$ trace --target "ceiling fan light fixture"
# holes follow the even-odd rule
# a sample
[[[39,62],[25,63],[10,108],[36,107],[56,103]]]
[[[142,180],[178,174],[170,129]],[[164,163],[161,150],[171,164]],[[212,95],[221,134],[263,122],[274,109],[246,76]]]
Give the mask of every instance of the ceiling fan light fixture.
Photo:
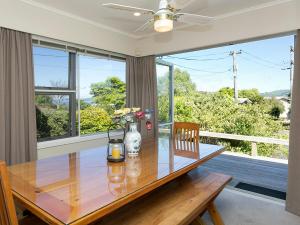
[[[167,32],[172,30],[173,28],[173,20],[167,19],[161,19],[163,20],[159,20],[155,21],[154,26],[155,31],[160,32]]]
[[[158,32],[167,32],[173,30],[173,16],[169,14],[160,14],[155,17],[154,26],[154,30]]]

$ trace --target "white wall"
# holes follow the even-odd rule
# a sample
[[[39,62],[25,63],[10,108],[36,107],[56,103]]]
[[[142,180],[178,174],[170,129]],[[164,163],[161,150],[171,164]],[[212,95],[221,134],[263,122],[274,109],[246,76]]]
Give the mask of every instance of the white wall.
[[[134,55],[135,41],[133,38],[120,33],[111,31],[95,25],[76,19],[45,9],[40,8],[23,2],[19,0],[0,0],[0,26],[21,31],[56,39],[73,43],[80,44],[105,50],[131,55]]]
[[[187,28],[183,30],[177,30],[170,33],[160,34],[140,39],[137,43],[136,53],[141,55],[161,54],[200,48],[249,39],[287,32],[293,31],[300,28],[300,0],[295,0],[274,6],[256,10],[239,15],[232,16],[225,18],[216,20],[211,26],[194,28],[193,29]]]

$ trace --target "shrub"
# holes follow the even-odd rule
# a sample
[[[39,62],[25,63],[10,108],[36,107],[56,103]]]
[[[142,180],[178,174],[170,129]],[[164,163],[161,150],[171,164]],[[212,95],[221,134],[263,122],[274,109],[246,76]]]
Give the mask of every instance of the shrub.
[[[107,112],[103,109],[99,107],[94,106],[90,106],[85,109],[80,111],[80,115],[81,129],[80,127],[81,134],[90,134],[107,131],[108,127],[112,122],[111,118]]]

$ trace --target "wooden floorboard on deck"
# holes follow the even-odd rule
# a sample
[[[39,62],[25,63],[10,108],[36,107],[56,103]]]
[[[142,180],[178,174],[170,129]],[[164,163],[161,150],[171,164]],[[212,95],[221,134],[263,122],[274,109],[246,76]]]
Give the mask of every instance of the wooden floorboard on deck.
[[[218,172],[226,174],[233,176],[233,184],[237,184],[238,182],[242,182],[272,189],[281,191],[286,192],[287,187],[288,165],[283,163],[266,161],[264,160],[254,159],[237,156],[233,155],[223,154],[210,160],[202,166],[200,166],[211,171]]]

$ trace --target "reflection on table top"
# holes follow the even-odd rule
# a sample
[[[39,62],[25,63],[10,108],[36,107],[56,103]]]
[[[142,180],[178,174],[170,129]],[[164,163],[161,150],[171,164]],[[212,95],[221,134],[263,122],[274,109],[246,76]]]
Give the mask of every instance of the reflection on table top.
[[[60,156],[17,165],[10,167],[9,170],[12,187],[15,197],[21,202],[27,201],[27,203],[42,210],[50,220],[55,219],[62,224],[78,224],[81,222],[91,222],[96,218],[100,218],[108,213],[166,183],[198,166],[207,160],[219,154],[223,151],[223,147],[214,145],[200,144],[197,152],[192,154],[181,152],[173,147],[174,143],[168,135],[162,135],[157,139],[145,140],[142,144],[141,152],[138,157],[132,158],[127,157],[125,162],[121,163],[108,163],[106,159],[106,146]]]

